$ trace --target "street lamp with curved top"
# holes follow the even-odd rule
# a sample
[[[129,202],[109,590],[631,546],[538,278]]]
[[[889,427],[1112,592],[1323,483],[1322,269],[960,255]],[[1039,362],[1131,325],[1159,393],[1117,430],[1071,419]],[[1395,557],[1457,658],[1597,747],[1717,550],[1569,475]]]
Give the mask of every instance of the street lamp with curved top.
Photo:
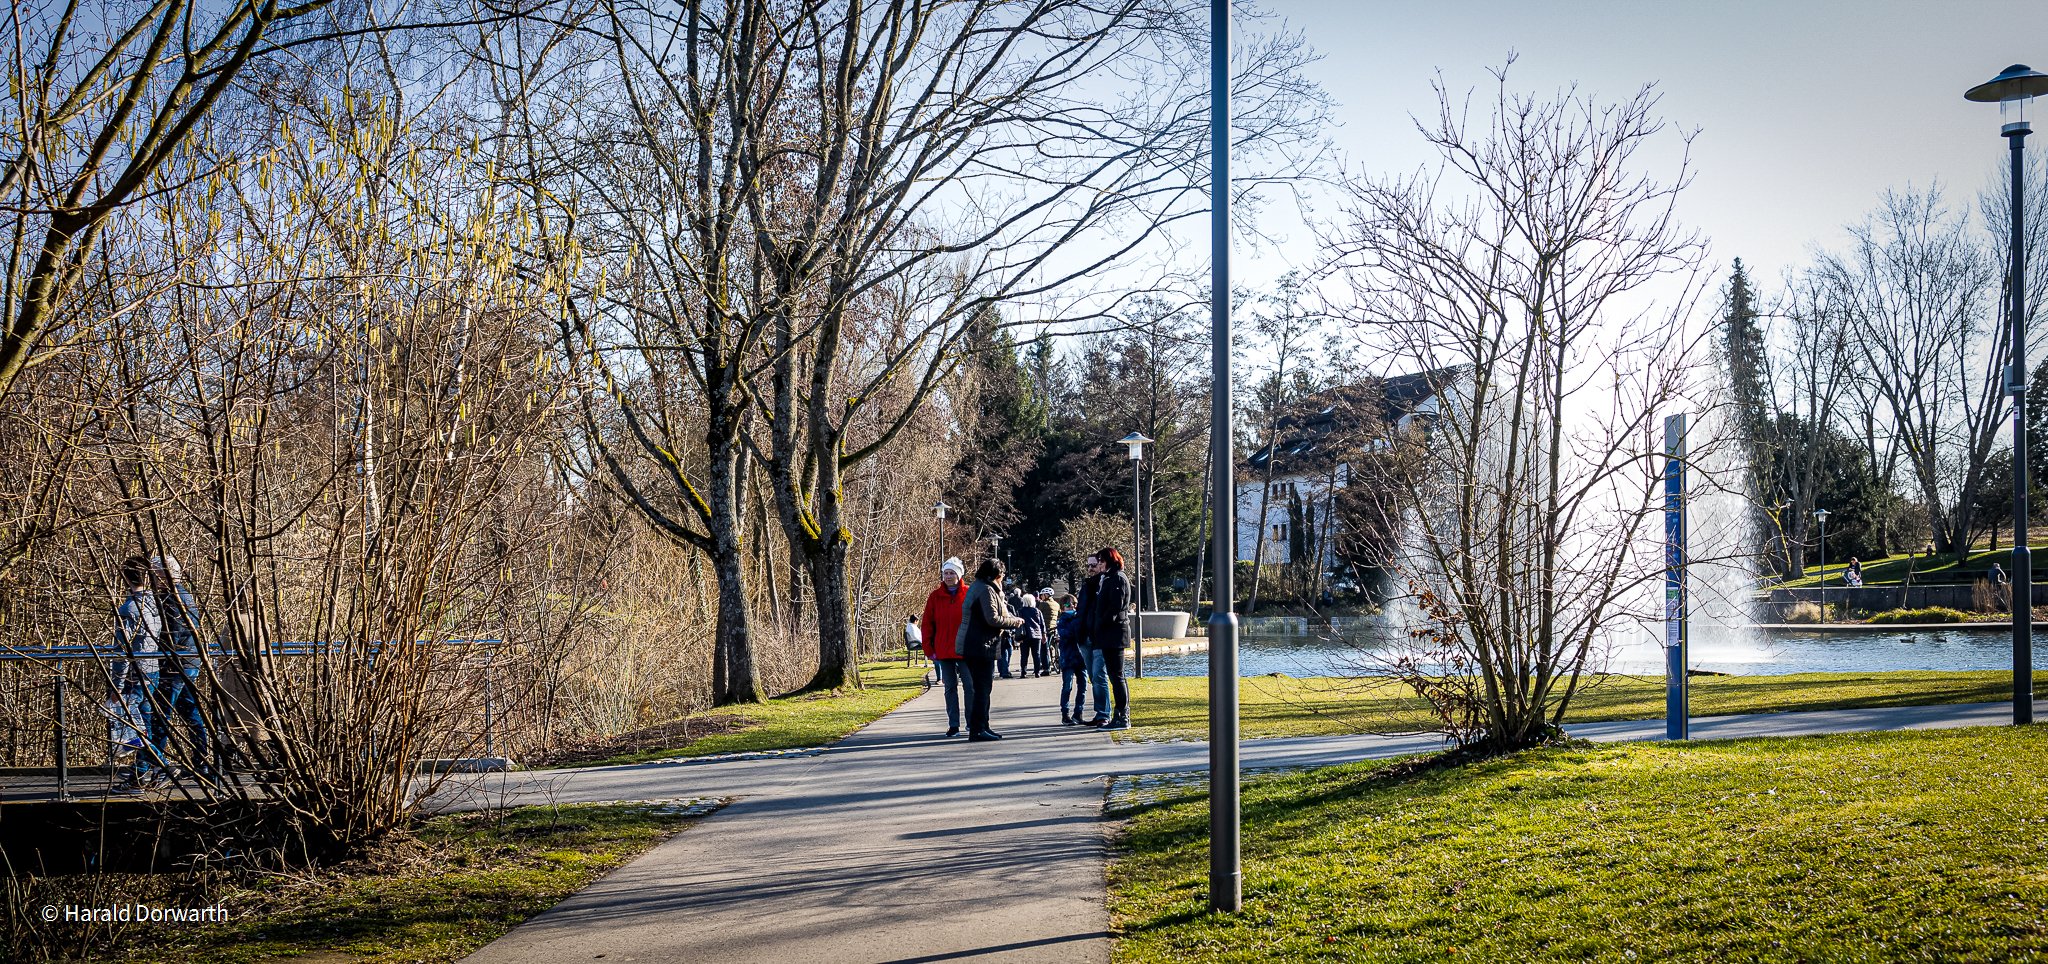
[[[2031,131],[2029,112],[2032,98],[2048,94],[2048,75],[2014,63],[1988,82],[1971,87],[1964,95],[1968,101],[2000,104],[2001,135],[2008,140],[2011,166],[2009,280],[2007,287],[2011,355],[2004,388],[2012,397],[2013,423],[2012,463],[2014,468],[2012,596],[2013,672],[2013,711],[2015,725],[2032,723],[2031,561],[2028,540],[2026,412],[2025,295],[2024,139]]]
[[[1144,515],[1142,498],[1141,467],[1144,446],[1155,441],[1135,431],[1118,441],[1127,446],[1133,469],[1133,544],[1127,569],[1132,608],[1130,616],[1134,652],[1133,677],[1143,678],[1142,641],[1142,615],[1144,608],[1138,590],[1140,574],[1140,548],[1142,544]]]

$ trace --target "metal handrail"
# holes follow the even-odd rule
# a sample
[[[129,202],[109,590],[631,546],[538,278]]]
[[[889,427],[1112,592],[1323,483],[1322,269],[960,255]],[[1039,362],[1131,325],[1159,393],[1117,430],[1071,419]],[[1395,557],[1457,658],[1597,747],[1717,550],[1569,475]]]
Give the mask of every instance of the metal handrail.
[[[199,649],[179,650],[147,650],[131,652],[124,647],[77,644],[31,649],[0,644],[0,660],[48,660],[114,658],[197,658],[232,655],[236,650],[216,644]],[[269,644],[262,651],[268,654],[289,656],[314,655],[360,646],[375,651],[385,647],[408,644],[391,641],[356,643],[352,641],[295,641]],[[452,639],[440,641],[416,640],[411,645],[499,646],[506,644],[503,639]]]

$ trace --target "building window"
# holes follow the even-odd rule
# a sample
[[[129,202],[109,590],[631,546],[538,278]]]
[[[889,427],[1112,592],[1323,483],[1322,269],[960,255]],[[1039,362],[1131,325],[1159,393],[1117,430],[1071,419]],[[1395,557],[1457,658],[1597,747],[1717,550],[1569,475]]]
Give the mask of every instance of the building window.
[[[1287,524],[1281,523],[1272,525],[1272,540],[1277,543],[1283,543],[1287,541]]]

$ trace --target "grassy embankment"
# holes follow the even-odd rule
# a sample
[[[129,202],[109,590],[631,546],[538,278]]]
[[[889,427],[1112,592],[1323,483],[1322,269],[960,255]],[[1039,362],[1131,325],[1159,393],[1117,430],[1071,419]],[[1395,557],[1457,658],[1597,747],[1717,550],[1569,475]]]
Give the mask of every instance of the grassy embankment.
[[[2041,827],[2048,824],[2048,770],[2026,763],[2048,755],[2048,729],[2029,727],[1542,750],[1482,763],[1403,775],[1400,767],[1374,762],[1248,782],[1243,799],[1244,912],[1230,917],[1205,912],[1207,804],[1198,797],[1138,812],[1109,875],[1118,962],[1499,961],[1993,961],[2048,960],[2048,875],[2040,870]]]
[[[1898,555],[1862,562],[1865,585],[1898,585],[1904,582],[1910,564],[1914,585],[1950,585],[1967,584],[1984,577],[1993,562],[2010,569],[2013,551],[2007,547],[1996,550],[1986,549],[1973,550],[1965,562],[1958,566],[1953,555],[1925,556]],[[1829,589],[1843,587],[1842,574],[1847,568],[1849,559],[1836,559],[1831,552],[1825,571],[1816,566],[1809,568],[1813,575],[1780,583],[1778,588],[1815,588],[1824,576]],[[2031,546],[2035,582],[2048,581],[2048,546]]]
[[[1796,674],[1780,676],[1705,676],[1692,679],[1692,706],[1695,716],[2000,701],[2011,699],[2011,673],[1989,671]],[[1388,681],[1264,676],[1245,678],[1241,684],[1241,733],[1246,738],[1414,731],[1431,726],[1427,705],[1403,685]],[[1207,730],[1207,677],[1150,677],[1131,681],[1134,727],[1117,735],[1125,740],[1205,739]],[[1612,676],[1591,679],[1573,701],[1569,723],[1663,718],[1665,690],[1663,680]],[[2036,682],[2036,697],[2048,695],[2048,678]]]
[[[449,962],[462,958],[679,831],[706,807],[679,804],[641,803],[518,808],[509,811],[441,816],[422,820],[413,834],[362,860],[302,874],[228,876],[197,884],[171,877],[108,875],[38,881],[27,902],[88,905],[136,902],[179,907],[222,906],[231,920],[223,924],[128,924],[81,933],[82,924],[48,924],[46,939],[19,950],[30,960],[50,951],[97,960],[170,964],[275,961]]]
[[[924,667],[906,667],[901,663],[881,663],[862,667],[863,689],[794,694],[753,706],[725,707],[655,726],[596,747],[557,757],[541,766],[601,766],[720,754],[818,747],[837,741],[867,725],[923,691]]]

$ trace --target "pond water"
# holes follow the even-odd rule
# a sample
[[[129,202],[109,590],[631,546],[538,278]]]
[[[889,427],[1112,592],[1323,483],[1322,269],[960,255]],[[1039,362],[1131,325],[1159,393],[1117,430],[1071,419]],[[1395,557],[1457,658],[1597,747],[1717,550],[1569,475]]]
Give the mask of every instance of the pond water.
[[[2011,630],[2006,627],[1899,631],[1874,627],[1852,632],[1792,632],[1754,633],[1739,641],[1700,641],[1692,646],[1692,669],[1743,675],[1775,675],[1816,672],[2009,670],[2011,666]],[[1280,673],[1295,677],[1371,675],[1370,641],[1334,642],[1313,636],[1247,635],[1241,639],[1240,672],[1246,676]],[[1662,651],[1648,642],[1619,648],[1599,670],[1635,675],[1662,676]],[[1207,674],[1207,653],[1195,652],[1145,657],[1147,675],[1196,676]],[[2035,630],[2035,669],[2048,671],[2048,633]]]

